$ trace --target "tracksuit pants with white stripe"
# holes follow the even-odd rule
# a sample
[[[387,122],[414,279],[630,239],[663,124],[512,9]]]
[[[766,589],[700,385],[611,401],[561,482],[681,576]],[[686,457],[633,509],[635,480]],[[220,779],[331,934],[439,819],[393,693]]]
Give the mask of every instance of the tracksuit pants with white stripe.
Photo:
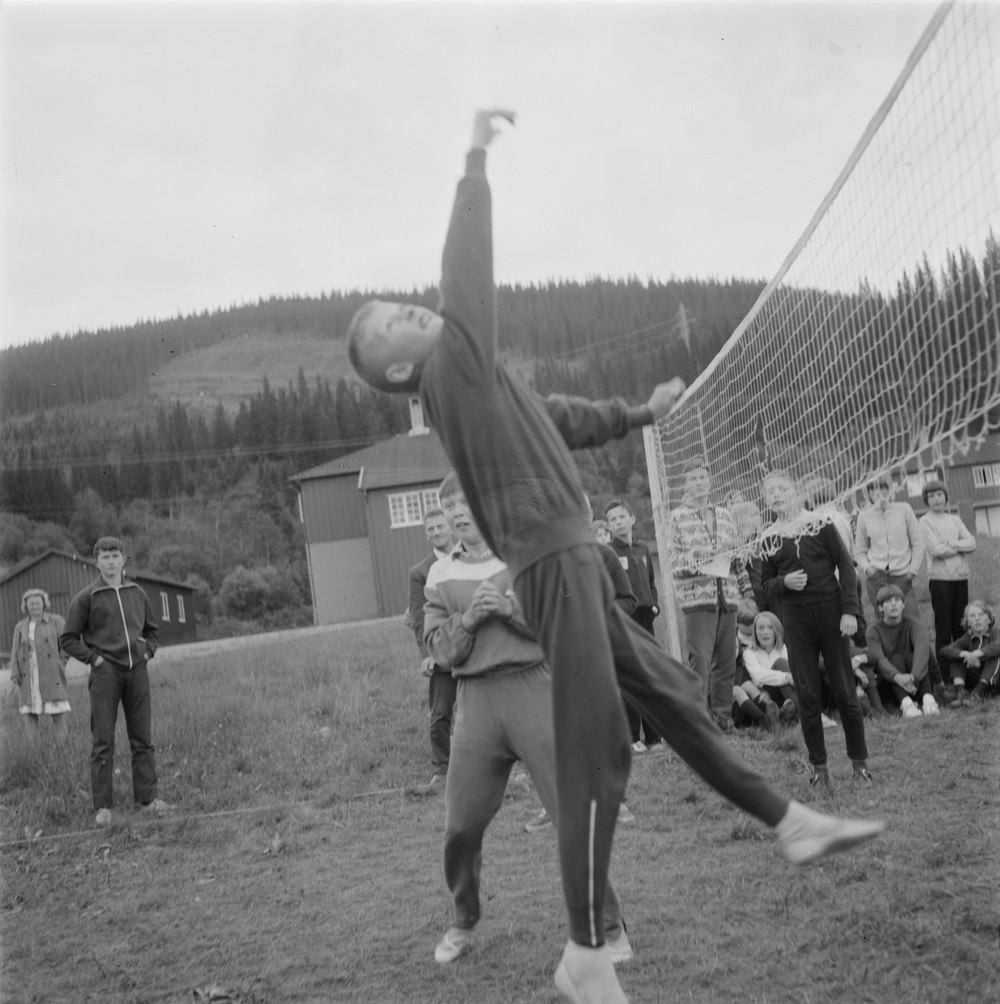
[[[535,632],[551,670],[559,816],[558,838],[564,890],[569,912],[571,938],[579,944],[596,948],[605,940],[603,909],[609,859],[618,809],[627,782],[631,756],[630,735],[618,688],[627,694],[668,743],[706,782],[735,804],[772,827],[780,821],[789,805],[730,746],[706,710],[698,677],[690,669],[672,658],[614,603],[614,590],[596,546],[584,544],[544,557],[521,572],[514,586],[527,621]]]

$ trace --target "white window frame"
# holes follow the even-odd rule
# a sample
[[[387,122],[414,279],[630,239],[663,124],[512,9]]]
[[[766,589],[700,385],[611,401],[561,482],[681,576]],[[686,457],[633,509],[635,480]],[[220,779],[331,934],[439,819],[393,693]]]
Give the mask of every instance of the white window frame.
[[[177,599],[178,615],[177,619],[179,623],[186,623],[186,614],[183,595],[178,595]]]
[[[1000,537],[1000,505],[990,505],[988,506],[977,506],[974,511],[975,519],[975,533],[995,537]]]
[[[1000,463],[995,464],[977,465],[972,468],[974,488],[981,489],[995,487],[1000,487]]]
[[[387,496],[390,510],[390,528],[394,529],[415,526],[422,526],[427,512],[440,507],[440,496],[437,488],[429,488],[391,494]]]
[[[441,507],[439,492],[437,488],[425,489],[421,492],[422,511],[422,516],[425,517],[428,512],[434,509],[440,509]]]
[[[930,469],[928,470],[923,470],[915,474],[910,474],[906,475],[905,480],[908,496],[912,498],[920,498],[924,488],[928,482],[935,481],[943,481],[942,473],[938,470]]]
[[[395,529],[422,525],[423,517],[420,490],[415,491],[395,493],[388,496],[390,515],[390,528]]]
[[[161,620],[165,622],[170,622],[169,596],[168,592],[160,591],[161,607]]]

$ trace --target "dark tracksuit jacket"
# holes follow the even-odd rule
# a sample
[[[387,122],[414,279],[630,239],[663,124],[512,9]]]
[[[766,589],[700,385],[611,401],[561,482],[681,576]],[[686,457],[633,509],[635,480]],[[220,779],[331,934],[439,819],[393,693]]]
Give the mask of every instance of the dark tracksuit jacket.
[[[93,667],[99,656],[123,669],[131,669],[153,656],[158,646],[158,626],[148,596],[138,584],[123,578],[121,587],[117,590],[99,578],[74,597],[69,609],[61,637],[61,646],[67,654]]]
[[[636,609],[632,616],[647,630],[652,631],[652,623],[655,616],[654,608],[658,606],[658,597],[655,582],[652,558],[648,547],[640,541],[636,540],[630,545],[620,541],[617,537],[613,537],[609,545],[619,558],[621,566],[626,573],[637,603]]]
[[[422,370],[420,392],[424,410],[443,441],[479,528],[490,547],[509,567],[521,607],[551,667],[560,818],[558,837],[562,875],[573,940],[594,947],[604,942],[602,911],[613,832],[630,762],[629,736],[617,685],[632,697],[705,779],[774,826],[788,807],[728,746],[700,704],[696,680],[620,610],[589,525],[587,508],[577,468],[567,449],[596,446],[652,419],[647,408],[629,409],[619,400],[596,407],[581,399],[554,398],[545,403],[498,360],[492,255],[491,196],[485,173],[485,149],[468,153],[465,175],[459,183],[443,255],[440,312],[444,320],[441,339]]]
[[[799,702],[802,731],[813,767],[827,764],[820,703],[821,689],[819,657],[822,653],[830,686],[841,715],[849,758],[855,762],[865,762],[867,755],[862,712],[858,702],[850,660],[849,640],[840,635],[840,619],[843,614],[859,615],[859,601],[854,563],[834,523],[825,523],[817,531],[798,538],[765,536],[760,587],[771,609],[780,608],[790,666]],[[801,569],[807,573],[808,583],[802,591],[789,590],[784,583],[785,574]]]
[[[613,536],[608,546],[617,557],[622,570],[627,576],[636,600],[636,606],[631,615],[632,619],[648,632],[654,634],[653,622],[656,615],[654,609],[658,603],[652,559],[648,547],[634,538],[631,546]],[[632,742],[638,741],[644,731],[646,745],[653,745],[662,738],[654,727],[632,704],[627,702],[626,711]]]

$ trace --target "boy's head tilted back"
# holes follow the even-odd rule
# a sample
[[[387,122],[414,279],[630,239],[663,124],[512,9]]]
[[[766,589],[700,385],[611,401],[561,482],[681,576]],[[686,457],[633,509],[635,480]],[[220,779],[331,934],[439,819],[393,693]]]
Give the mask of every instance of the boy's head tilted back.
[[[355,313],[348,330],[348,346],[351,363],[358,375],[375,389],[391,393],[412,393],[418,389],[424,363],[437,346],[444,320],[437,314],[422,306],[373,300],[365,304]]]

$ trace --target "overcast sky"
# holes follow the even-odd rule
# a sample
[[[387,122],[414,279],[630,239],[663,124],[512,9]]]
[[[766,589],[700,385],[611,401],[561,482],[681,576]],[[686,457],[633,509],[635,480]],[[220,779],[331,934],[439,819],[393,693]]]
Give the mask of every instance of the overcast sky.
[[[898,74],[936,6],[912,3],[562,3],[106,5],[7,3],[0,4],[0,345],[209,309],[264,297],[356,288],[407,288],[436,282],[446,222],[477,107],[502,104],[518,111],[518,123],[490,147],[497,280],[524,283],[593,276],[770,278],[803,230]]]

